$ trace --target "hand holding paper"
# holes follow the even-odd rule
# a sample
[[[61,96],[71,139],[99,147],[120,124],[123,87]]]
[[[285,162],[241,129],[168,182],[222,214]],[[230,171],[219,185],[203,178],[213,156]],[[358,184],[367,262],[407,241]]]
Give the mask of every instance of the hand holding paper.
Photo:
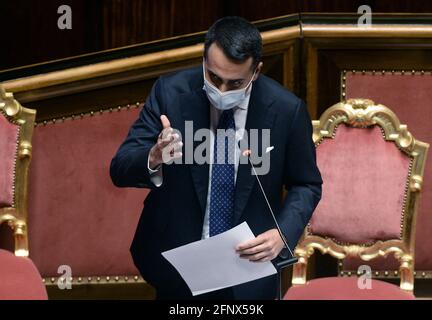
[[[277,272],[271,261],[258,263],[243,259],[241,259],[235,249],[239,244],[255,238],[254,235],[246,222],[241,224],[225,232],[210,238],[194,242],[162,253],[162,254],[177,270],[186,282],[194,296],[251,281],[275,274]]]

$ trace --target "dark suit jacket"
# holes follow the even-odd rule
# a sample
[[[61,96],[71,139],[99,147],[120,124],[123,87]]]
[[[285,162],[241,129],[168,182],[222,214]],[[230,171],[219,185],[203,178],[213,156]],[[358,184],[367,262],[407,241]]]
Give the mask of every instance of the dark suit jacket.
[[[161,252],[201,239],[208,187],[209,165],[187,164],[163,165],[163,185],[158,188],[151,182],[147,166],[148,153],[163,128],[159,118],[162,113],[169,118],[172,127],[178,129],[185,137],[185,121],[192,120],[194,129],[210,128],[209,102],[203,89],[202,66],[161,77],[156,81],[139,117],[130,129],[127,137],[112,160],[110,172],[113,183],[119,187],[150,188],[131,248],[131,252],[135,263],[144,278],[158,290],[160,294],[169,297],[190,297],[189,291],[175,269],[162,257]],[[271,154],[270,172],[259,177],[283,232],[291,248],[295,247],[321,196],[321,176],[316,164],[315,148],[312,139],[312,126],[305,104],[279,84],[262,74],[253,84],[246,123],[246,129],[271,129],[271,145],[275,147]],[[246,221],[256,235],[275,227],[263,196],[248,164],[239,164],[236,178],[234,225]],[[274,298],[276,290],[275,276],[234,287],[234,298]],[[283,185],[288,189],[288,196],[282,201]]]

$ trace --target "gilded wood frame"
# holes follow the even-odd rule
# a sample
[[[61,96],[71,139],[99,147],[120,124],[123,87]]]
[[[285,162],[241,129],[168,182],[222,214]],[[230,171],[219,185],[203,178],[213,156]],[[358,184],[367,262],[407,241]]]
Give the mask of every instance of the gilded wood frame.
[[[32,144],[31,144],[36,114],[35,110],[24,108],[18,101],[14,99],[13,94],[5,91],[0,84],[0,116],[5,116],[8,121],[19,127],[19,135],[17,141],[17,153],[15,157],[14,183],[13,187],[14,199],[14,204],[10,207],[0,208],[0,224],[6,223],[12,228],[15,240],[15,256],[29,256],[27,227],[28,193],[28,172],[32,154]]]
[[[402,290],[412,291],[414,284],[414,265],[415,231],[418,201],[423,182],[423,178],[426,156],[429,145],[414,138],[408,130],[407,126],[400,123],[398,118],[389,108],[366,99],[351,99],[334,105],[325,111],[319,120],[313,121],[313,141],[317,147],[325,139],[333,139],[337,126],[344,123],[350,126],[361,128],[377,124],[382,130],[384,139],[395,143],[398,148],[412,159],[406,196],[406,200],[403,209],[403,217],[401,227],[401,239],[397,239],[385,241],[378,241],[370,245],[342,244],[333,239],[311,234],[308,227],[295,250],[295,254],[299,257],[299,262],[294,266],[292,284],[306,284],[306,270],[309,257],[317,250],[324,254],[329,254],[338,259],[343,259],[348,256],[358,256],[364,261],[368,261],[380,256],[386,256],[393,253],[401,265],[399,269],[401,279],[400,286]]]

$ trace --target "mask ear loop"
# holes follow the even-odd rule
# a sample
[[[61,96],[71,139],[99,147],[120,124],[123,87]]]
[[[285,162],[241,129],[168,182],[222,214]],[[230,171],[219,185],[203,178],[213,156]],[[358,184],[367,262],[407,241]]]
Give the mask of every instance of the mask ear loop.
[[[253,80],[255,76],[257,68],[256,70],[255,68],[255,70],[250,81],[247,86],[248,87],[250,87],[246,89],[246,92],[251,90],[252,85],[250,84],[252,84],[254,80]]]

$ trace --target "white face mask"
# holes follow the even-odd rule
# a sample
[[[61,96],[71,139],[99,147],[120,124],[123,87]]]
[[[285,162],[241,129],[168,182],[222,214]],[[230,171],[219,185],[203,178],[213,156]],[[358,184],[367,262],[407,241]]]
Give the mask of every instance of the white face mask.
[[[246,87],[241,89],[222,92],[209,81],[206,78],[205,74],[204,63],[203,64],[203,69],[204,83],[203,90],[206,91],[207,96],[211,104],[218,109],[223,110],[228,110],[233,108],[241,104],[251,93],[252,81],[255,75],[255,71],[250,81]]]

